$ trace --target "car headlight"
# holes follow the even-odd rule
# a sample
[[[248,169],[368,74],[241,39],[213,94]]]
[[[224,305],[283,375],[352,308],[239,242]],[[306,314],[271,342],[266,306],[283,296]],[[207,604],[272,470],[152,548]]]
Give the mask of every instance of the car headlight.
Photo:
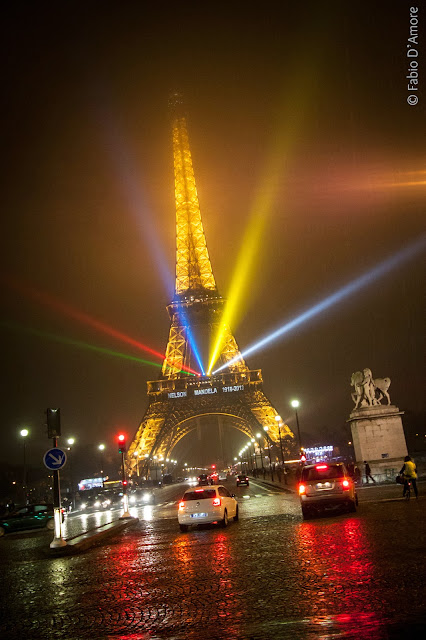
[[[101,506],[101,502],[100,501],[96,501],[94,504],[95,507],[97,507]]]
[[[131,504],[135,504],[136,502],[136,498],[135,496],[131,496],[129,500],[129,501]]]
[[[144,503],[145,502],[149,502],[151,498],[150,494],[149,493],[145,493],[143,496]]]
[[[81,503],[81,509],[83,509],[83,510],[87,508],[87,504],[85,503]]]

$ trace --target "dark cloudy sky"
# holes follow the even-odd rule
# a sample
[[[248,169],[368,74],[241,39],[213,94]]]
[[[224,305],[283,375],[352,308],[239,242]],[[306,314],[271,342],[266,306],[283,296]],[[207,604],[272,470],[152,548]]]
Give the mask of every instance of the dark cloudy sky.
[[[424,147],[426,62],[424,52],[426,12],[420,7],[419,105],[407,105],[409,2],[263,2],[251,10],[245,2],[210,3],[124,2],[14,3],[2,17],[2,237],[2,364],[1,459],[19,462],[21,455],[18,431],[24,425],[31,429],[30,455],[36,461],[48,445],[43,426],[45,408],[60,406],[64,433],[78,439],[76,454],[90,462],[96,443],[105,442],[115,456],[113,439],[119,427],[133,435],[147,406],[146,381],[157,378],[159,369],[55,340],[51,336],[145,358],[149,356],[77,319],[83,313],[163,353],[169,329],[165,306],[170,302],[174,271],[175,233],[172,150],[167,98],[176,87],[185,94],[193,159],[208,248],[220,293],[226,296],[254,199],[278,183],[234,333],[241,350],[423,235],[426,167]],[[350,373],[370,366],[375,377],[390,376],[392,401],[412,417],[424,412],[424,375],[422,351],[422,256],[418,254],[372,284],[248,359],[249,367],[263,369],[265,392],[285,420],[294,428],[289,400],[299,397],[301,428],[311,439],[322,442],[343,433],[351,407]],[[264,177],[272,157],[278,175]],[[188,438],[188,452],[196,458],[197,447]]]

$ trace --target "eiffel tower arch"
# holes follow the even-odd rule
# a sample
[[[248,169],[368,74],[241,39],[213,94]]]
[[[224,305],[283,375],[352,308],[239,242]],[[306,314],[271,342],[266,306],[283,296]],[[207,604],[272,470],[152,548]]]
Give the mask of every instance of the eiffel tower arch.
[[[131,474],[144,460],[169,459],[176,444],[196,427],[196,418],[211,415],[225,415],[235,428],[251,439],[260,431],[267,446],[272,447],[284,441],[287,455],[294,449],[294,436],[288,426],[277,423],[278,413],[263,392],[262,370],[250,370],[242,356],[229,326],[223,325],[222,316],[226,300],[219,295],[208,252],[202,221],[189,144],[186,120],[180,94],[175,94],[171,101],[173,116],[173,142],[176,213],[176,272],[175,293],[172,301],[167,308],[170,319],[169,336],[161,373],[158,380],[147,382],[148,407],[126,455],[126,465]],[[220,327],[224,333],[217,367],[225,365],[221,372],[206,376],[202,363],[207,361],[209,347]]]

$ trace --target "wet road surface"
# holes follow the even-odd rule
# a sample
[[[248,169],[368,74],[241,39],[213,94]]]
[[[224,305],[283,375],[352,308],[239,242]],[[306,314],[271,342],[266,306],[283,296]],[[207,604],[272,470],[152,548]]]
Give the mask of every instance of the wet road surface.
[[[399,486],[360,489],[360,505],[357,514],[335,514],[303,522],[297,496],[253,482],[247,487],[236,488],[230,481],[227,486],[238,495],[241,520],[223,529],[210,525],[181,534],[177,524],[177,502],[185,489],[184,485],[166,487],[157,492],[157,504],[135,510],[140,520],[137,525],[109,541],[74,557],[51,558],[47,550],[53,533],[46,531],[7,536],[0,541],[0,567],[3,587],[0,599],[0,636],[2,640],[17,639],[109,640],[202,639],[244,640],[364,638],[370,640],[381,640],[420,636],[425,627],[425,574],[424,555],[426,546],[425,499],[401,501]],[[76,535],[83,527],[92,527],[117,518],[119,511],[73,516],[66,518],[65,537]]]

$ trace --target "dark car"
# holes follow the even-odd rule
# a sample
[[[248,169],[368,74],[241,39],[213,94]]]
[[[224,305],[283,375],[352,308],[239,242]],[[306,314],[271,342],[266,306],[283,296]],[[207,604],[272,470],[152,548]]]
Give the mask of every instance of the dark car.
[[[316,513],[327,510],[334,510],[337,508],[343,508],[350,512],[355,512],[358,504],[358,500],[353,479],[349,474],[343,463],[336,463],[322,462],[317,464],[307,465],[303,468],[298,488],[302,511],[304,519],[308,519]]]
[[[40,528],[46,528],[50,530],[54,530],[54,509],[53,504],[40,503],[26,505],[22,507],[18,507],[14,512],[7,516],[0,519],[0,537],[8,533],[16,532],[26,530]],[[64,521],[64,515],[62,510],[62,521]]]
[[[199,487],[200,486],[205,486],[209,485],[209,482],[207,474],[200,474],[197,479]]]
[[[239,474],[241,475],[237,475],[236,480],[236,482],[237,486],[244,485],[250,486],[249,485],[249,480],[248,476]]]

